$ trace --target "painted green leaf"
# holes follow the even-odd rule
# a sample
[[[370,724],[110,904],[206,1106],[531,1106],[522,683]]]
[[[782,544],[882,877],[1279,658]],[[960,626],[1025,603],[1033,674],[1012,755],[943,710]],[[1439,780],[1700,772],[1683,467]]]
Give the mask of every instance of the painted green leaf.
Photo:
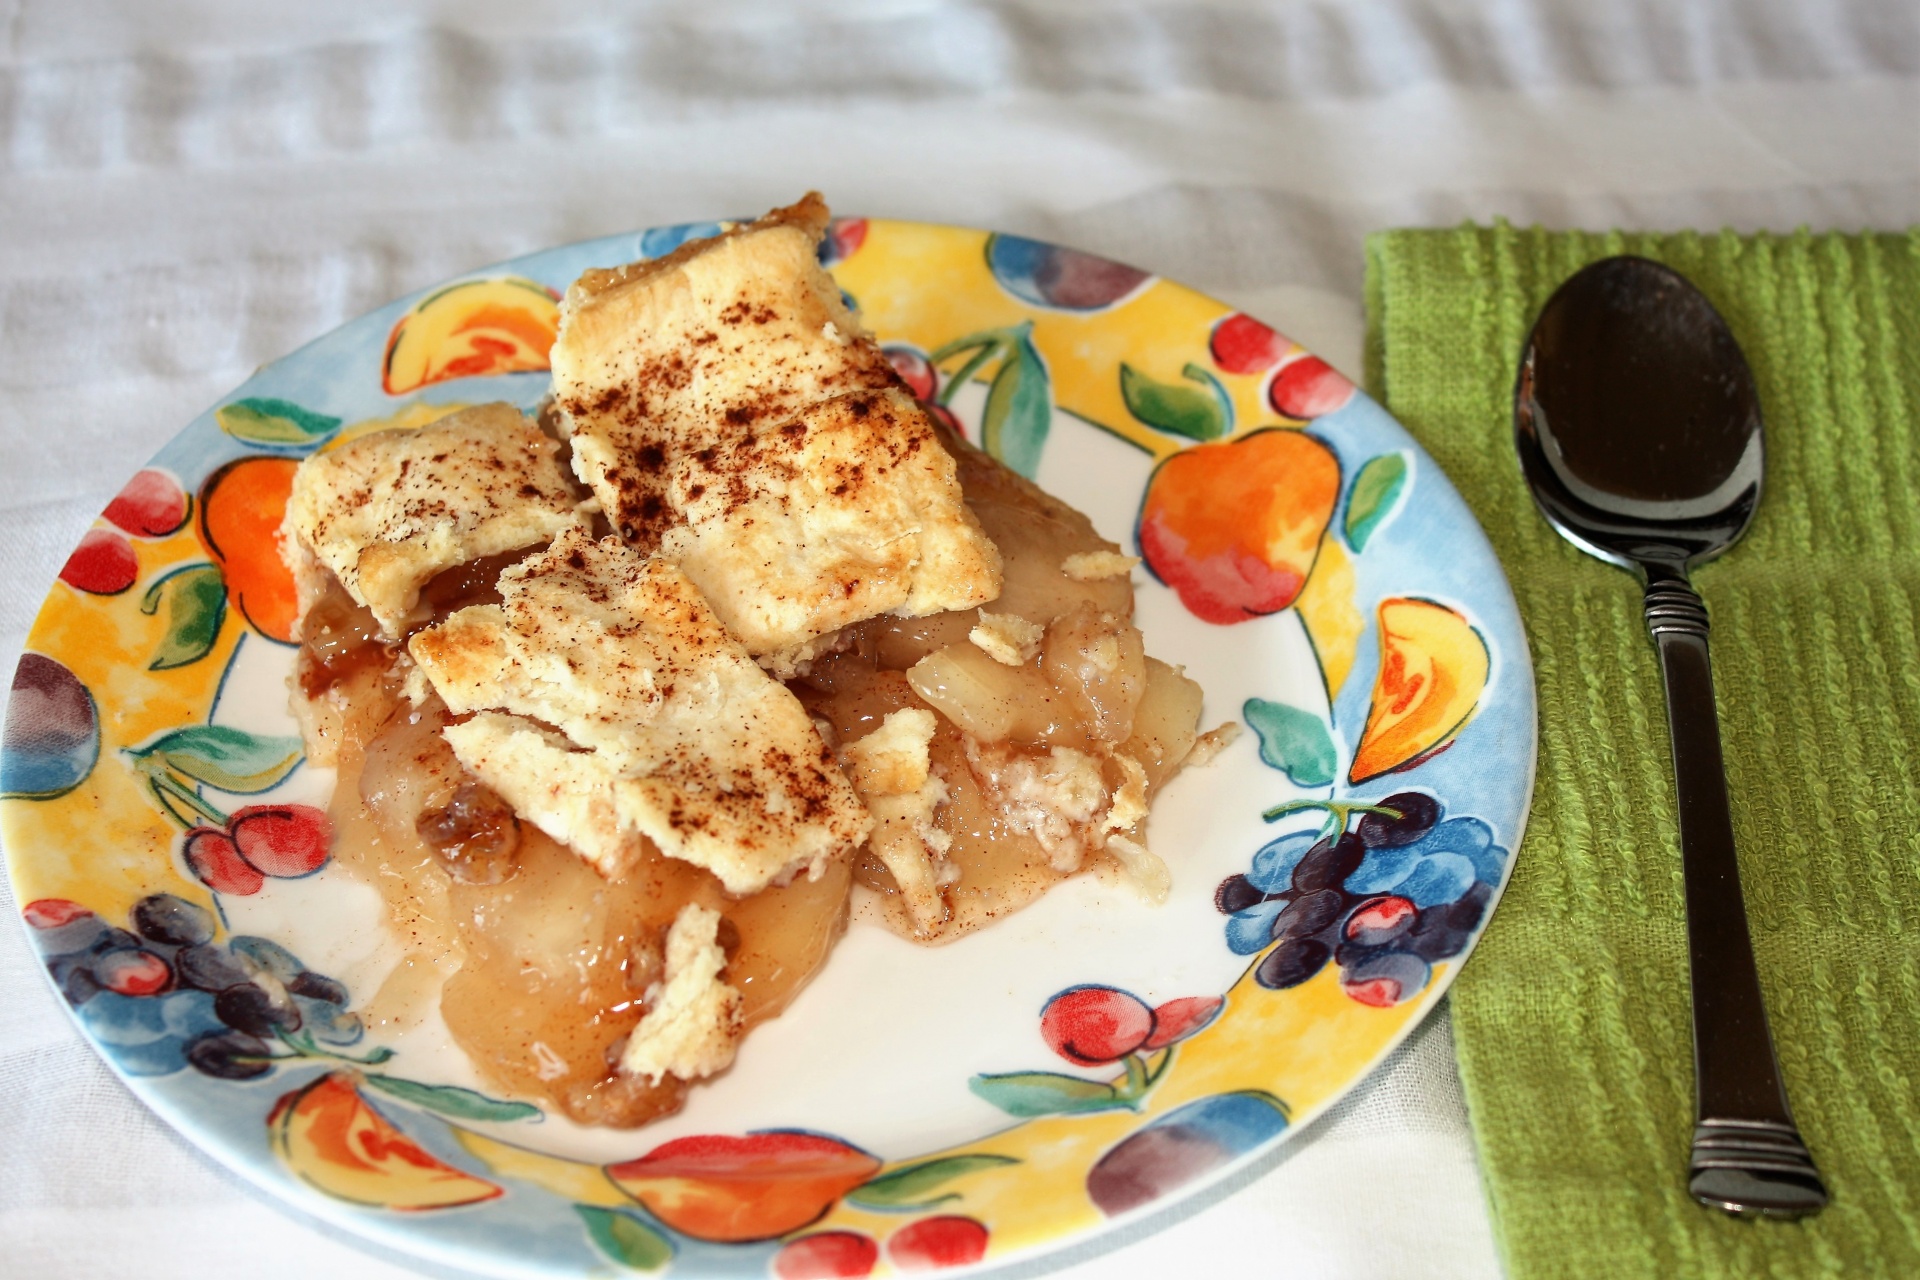
[[[996,329],[971,334],[943,345],[931,353],[929,361],[937,365],[956,355],[969,352],[967,360],[949,375],[935,398],[935,403],[949,406],[954,397],[985,364],[997,357],[1004,357],[1010,344],[1012,331]]]
[[[1220,439],[1232,430],[1233,408],[1230,396],[1216,377],[1201,366],[1190,363],[1182,369],[1182,376],[1196,386],[1160,382],[1123,363],[1120,367],[1120,385],[1124,403],[1135,418],[1158,430],[1196,441]]]
[[[212,563],[199,563],[177,569],[154,582],[140,602],[141,612],[152,617],[164,603],[167,610],[167,630],[150,664],[150,670],[167,670],[190,664],[208,655],[216,641],[226,612],[227,592],[220,570]]]
[[[236,438],[253,444],[277,447],[312,445],[337,431],[343,421],[339,418],[316,413],[290,401],[273,398],[247,398],[219,408],[214,412],[221,429]]]
[[[975,1075],[969,1082],[969,1089],[978,1096],[1011,1115],[1022,1118],[1055,1114],[1085,1113],[1115,1109],[1132,1105],[1109,1084],[1051,1072],[1021,1072],[1017,1073]]]
[[[1031,323],[1024,323],[1012,331],[1005,356],[989,390],[982,420],[982,444],[988,453],[1028,479],[1034,478],[1051,424],[1052,402],[1049,373],[1031,339]]]
[[[406,1102],[456,1119],[499,1122],[538,1118],[542,1114],[538,1107],[522,1102],[500,1101],[470,1089],[447,1085],[432,1085],[381,1075],[368,1075],[363,1079],[366,1085]]]
[[[1284,773],[1297,785],[1304,787],[1327,786],[1334,780],[1338,762],[1330,732],[1321,717],[1288,705],[1254,698],[1244,703],[1243,718],[1259,737],[1261,760]]]
[[[576,1203],[574,1208],[583,1221],[594,1245],[616,1263],[635,1270],[657,1271],[665,1267],[674,1257],[675,1247],[667,1236],[633,1214]]]
[[[1345,520],[1345,539],[1354,552],[1361,551],[1372,534],[1392,510],[1404,487],[1408,469],[1406,457],[1398,452],[1373,457],[1359,469],[1348,496]]]
[[[935,1194],[944,1185],[958,1178],[986,1169],[1020,1163],[1016,1157],[981,1153],[934,1159],[903,1167],[879,1176],[848,1193],[845,1199],[862,1208],[903,1211],[924,1209],[958,1197],[958,1193]]]
[[[257,735],[233,727],[217,725],[191,725],[165,733],[147,746],[128,751],[137,762],[160,762],[182,775],[229,793],[252,794],[268,790],[284,779],[303,758],[300,738]]]

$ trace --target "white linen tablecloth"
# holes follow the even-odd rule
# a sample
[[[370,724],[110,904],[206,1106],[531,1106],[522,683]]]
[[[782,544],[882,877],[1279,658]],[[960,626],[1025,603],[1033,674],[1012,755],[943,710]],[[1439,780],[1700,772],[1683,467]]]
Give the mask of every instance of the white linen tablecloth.
[[[996,227],[1099,251],[1192,284],[1269,320],[1352,374],[1360,372],[1362,236],[1380,227],[1502,217],[1557,226],[1897,228],[1920,222],[1920,8],[1909,1],[1757,0],[1747,3],[1414,0],[945,3],[881,0],[685,4],[490,0],[192,3],[187,0],[0,0],[0,667],[10,671],[41,598],[89,521],[150,452],[253,369],[393,296],[513,254],[615,231],[757,210],[818,186],[841,211]],[[0,1276],[408,1277],[416,1268],[290,1218],[166,1128],[131,1097],[82,1040],[44,979],[19,925],[0,920]],[[1485,1277],[1499,1274],[1444,1014],[1334,1111],[1237,1184],[1070,1262],[1069,1276],[1159,1277],[1193,1266],[1271,1277]]]

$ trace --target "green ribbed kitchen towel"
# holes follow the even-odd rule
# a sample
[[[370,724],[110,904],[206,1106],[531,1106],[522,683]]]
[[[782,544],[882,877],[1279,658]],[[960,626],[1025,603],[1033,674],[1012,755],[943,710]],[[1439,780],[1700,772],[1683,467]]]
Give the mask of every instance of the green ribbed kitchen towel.
[[[1920,1277],[1920,501],[1920,229],[1901,235],[1585,234],[1499,226],[1380,232],[1367,243],[1370,387],[1448,471],[1497,548],[1524,618],[1538,685],[1540,747],[1531,816],[1509,889],[1452,995],[1453,1028],[1488,1199],[1510,1280],[1550,1277]],[[1684,1189],[1693,1115],[1689,1009],[1676,821],[1660,679],[1634,580],[1562,542],[1535,512],[1512,452],[1511,401],[1517,358],[1533,318],[1559,282],[1591,259],[1635,253],[1675,266],[1712,298],[1742,344],[1758,381],[1768,437],[1765,496],[1744,542],[1694,576],[1711,613],[1715,673],[1749,921],[1795,1118],[1834,1195],[1823,1214],[1794,1223],[1738,1221],[1694,1205]]]

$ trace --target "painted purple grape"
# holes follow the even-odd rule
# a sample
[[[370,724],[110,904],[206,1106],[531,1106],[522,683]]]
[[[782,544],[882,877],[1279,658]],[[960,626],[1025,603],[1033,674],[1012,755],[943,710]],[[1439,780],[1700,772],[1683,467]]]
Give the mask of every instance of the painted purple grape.
[[[364,1025],[359,1015],[346,1011],[335,1003],[295,994],[293,1001],[300,1015],[302,1030],[317,1043],[341,1048],[356,1043],[364,1036]]]
[[[251,982],[255,972],[228,953],[224,946],[208,944],[182,948],[174,959],[181,984],[212,993]]]
[[[184,1060],[202,1074],[221,1079],[236,1080],[252,1079],[266,1074],[274,1068],[269,1043],[254,1036],[239,1031],[220,1031],[202,1035],[184,1046]]]
[[[1274,939],[1320,937],[1334,931],[1351,905],[1351,900],[1338,889],[1323,889],[1298,895],[1276,919],[1273,925]]]
[[[265,1038],[273,1036],[282,1030],[291,1031],[298,1030],[302,1024],[301,1013],[293,997],[281,990],[271,991],[254,982],[227,988],[214,997],[214,1009],[221,1021],[234,1030]]]
[[[214,935],[215,923],[212,914],[203,907],[171,894],[161,893],[142,898],[134,906],[129,919],[134,931],[147,941],[163,943],[179,947],[190,947],[207,943]]]
[[[1432,796],[1422,792],[1408,791],[1391,795],[1372,803],[1381,807],[1399,810],[1402,816],[1397,818],[1375,813],[1364,814],[1357,825],[1356,834],[1369,848],[1388,848],[1409,844],[1425,835],[1438,821],[1443,810],[1441,804]]]
[[[77,1008],[100,993],[104,988],[93,969],[93,956],[86,952],[52,957],[47,963],[50,978],[68,1004]]]
[[[1342,833],[1332,840],[1316,843],[1300,861],[1293,873],[1292,887],[1302,893],[1339,887],[1362,863],[1368,850],[1352,833]]]
[[[24,653],[14,675],[3,733],[0,737],[0,792],[10,797],[45,799],[69,792],[90,774],[98,758],[100,746],[98,712],[91,694],[73,673],[56,660],[37,653]]]
[[[987,262],[997,282],[1016,297],[1033,305],[1078,312],[1096,311],[1108,307],[1129,296],[1152,277],[1147,272],[1091,254],[1017,236],[996,234],[987,241]]]
[[[1255,968],[1254,976],[1259,985],[1273,989],[1284,989],[1299,985],[1319,973],[1331,956],[1333,948],[1324,940],[1312,937],[1293,937],[1279,942]]]
[[[1231,914],[1249,909],[1261,903],[1268,896],[1253,885],[1245,875],[1236,874],[1223,880],[1216,890],[1214,900],[1216,909],[1225,914]]]
[[[1253,1150],[1282,1133],[1289,1123],[1283,1106],[1269,1095],[1250,1091],[1217,1095],[1181,1106],[1137,1130],[1101,1156],[1087,1172],[1088,1196],[1105,1215],[1116,1216],[1150,1203]]]
[[[1378,1007],[1390,1007],[1409,1000],[1425,987],[1430,975],[1429,964],[1417,956],[1394,948],[1380,948],[1363,957],[1355,957],[1353,964],[1342,964],[1341,987],[1354,1000]]]
[[[286,985],[290,994],[344,1007],[348,1001],[348,993],[343,983],[311,970],[303,972]]]
[[[231,938],[228,945],[234,955],[260,972],[269,974],[283,984],[294,982],[306,968],[298,958],[285,948],[265,938],[247,935],[239,935]]]

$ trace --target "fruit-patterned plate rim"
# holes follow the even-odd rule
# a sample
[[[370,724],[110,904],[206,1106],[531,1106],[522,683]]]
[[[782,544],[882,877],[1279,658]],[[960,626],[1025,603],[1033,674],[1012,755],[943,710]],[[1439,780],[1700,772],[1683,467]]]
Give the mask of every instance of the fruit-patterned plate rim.
[[[294,460],[375,425],[415,426],[459,403],[539,401],[561,290],[583,269],[658,255],[720,224],[689,224],[558,247],[471,272],[368,313],[264,368],[183,430],[102,514],[55,584],[29,638],[8,706],[0,827],[27,929],[81,1029],[138,1096],[203,1150],[304,1217],[342,1226],[373,1248],[430,1265],[501,1275],[576,1275],[612,1265],[698,1276],[841,1274],[1071,1262],[1178,1218],[1273,1165],[1285,1140],[1359,1084],[1439,1002],[1498,903],[1527,819],[1536,750],[1532,675],[1518,614],[1492,548],[1434,461],[1377,404],[1273,328],[1173,282],[1061,246],[965,228],[853,218],[835,220],[820,254],[916,391],[976,443],[1090,513],[1105,534],[1147,561],[1134,576],[1147,651],[1186,663],[1208,693],[1207,719],[1251,730],[1163,794],[1149,829],[1176,886],[1157,916],[1114,880],[1080,877],[1024,913],[933,957],[1003,944],[995,973],[1024,998],[929,1050],[938,1069],[909,1093],[931,1128],[894,1116],[856,1133],[875,1091],[831,1081],[796,1114],[738,1101],[773,1080],[753,1048],[805,1014],[839,1037],[831,991],[853,950],[882,965],[892,938],[857,925],[793,1012],[759,1030],[712,1096],[609,1153],[605,1136],[548,1129],[429,1045],[367,1030],[360,986],[396,953],[347,921],[355,887],[308,822],[327,780],[289,753],[279,690],[291,665],[285,585],[263,555]],[[1285,1052],[1308,1029],[1331,1046],[1306,1067]]]

